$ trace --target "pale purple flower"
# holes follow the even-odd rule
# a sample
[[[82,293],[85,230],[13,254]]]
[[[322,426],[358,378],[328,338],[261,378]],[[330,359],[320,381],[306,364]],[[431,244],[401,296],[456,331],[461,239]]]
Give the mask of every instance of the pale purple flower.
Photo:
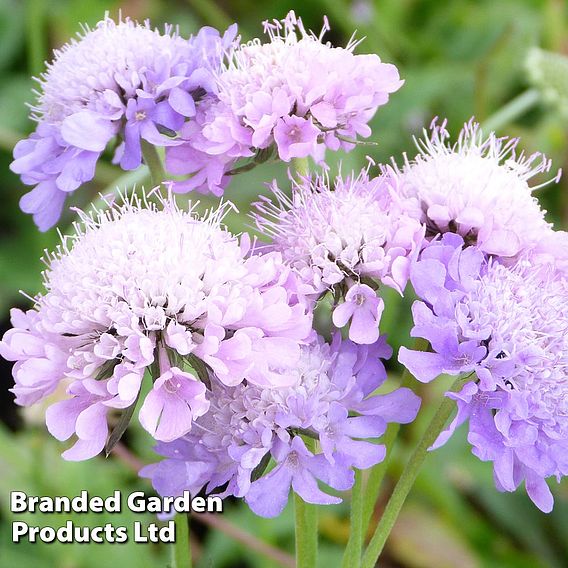
[[[279,251],[300,277],[303,292],[315,301],[327,292],[334,293],[334,302],[344,299],[334,310],[333,323],[341,328],[351,319],[350,339],[359,343],[371,343],[379,337],[378,325],[383,309],[383,300],[379,297],[381,285],[389,286],[402,294],[407,283],[411,267],[423,245],[425,228],[418,219],[407,212],[410,207],[408,202],[391,192],[388,176],[369,178],[367,169],[358,175],[331,180],[324,174],[292,182],[292,195],[289,196],[274,183],[271,188],[275,201],[265,197],[255,205],[254,219],[259,230],[273,240],[266,249]]]
[[[549,512],[553,505],[553,498],[545,480],[552,475],[559,480],[568,473],[568,386],[566,371],[568,364],[568,279],[554,264],[540,254],[522,255],[515,265],[506,266],[494,260],[488,260],[477,247],[464,247],[463,239],[456,235],[447,234],[425,249],[413,270],[411,279],[420,300],[413,305],[414,328],[411,335],[426,338],[430,343],[432,352],[419,352],[401,348],[399,359],[419,380],[429,381],[442,373],[456,375],[464,373],[468,379],[459,393],[446,393],[457,402],[457,414],[447,431],[440,436],[434,447],[442,445],[459,425],[468,420],[468,439],[475,455],[484,461],[492,461],[497,489],[513,492],[523,481],[529,496],[542,511]]]
[[[67,367],[68,352],[56,344],[58,334],[54,333],[47,338],[44,332],[40,314],[34,310],[23,312],[17,308],[10,311],[12,328],[6,332],[0,344],[0,355],[5,359],[16,362],[13,367],[12,372],[18,388],[17,400],[21,405],[30,405],[46,397],[55,390]]]
[[[551,163],[543,154],[537,153],[530,155],[518,150],[519,139],[499,138],[492,132],[484,136],[479,125],[472,120],[464,125],[454,145],[450,144],[445,122],[432,121],[430,134],[425,131],[423,140],[417,140],[419,153],[412,162],[406,159],[403,167],[390,177],[394,190],[413,202],[412,210],[421,214],[422,221],[426,224],[428,237],[447,232],[453,232],[462,236],[467,244],[475,244],[485,253],[501,257],[513,257],[535,246],[551,226],[545,221],[544,212],[532,192],[542,186],[529,186],[528,181],[537,174],[549,171]]]
[[[160,374],[145,399],[139,414],[140,421],[144,428],[157,440],[169,442],[181,437],[190,431],[194,419],[204,414],[209,409],[209,403],[205,398],[206,387],[197,377],[176,367],[171,367]]]
[[[199,188],[220,195],[228,180],[218,175],[218,184],[201,170],[212,168],[211,161],[215,160],[225,174],[230,173],[238,159],[256,155],[247,165],[253,165],[269,158],[275,152],[281,160],[311,156],[319,162],[323,161],[325,150],[352,149],[360,136],[366,138],[372,133],[369,124],[378,108],[388,102],[390,94],[398,90],[403,84],[394,65],[382,63],[376,54],[355,55],[354,51],[359,42],[353,40],[343,49],[321,40],[328,29],[327,19],[319,37],[305,29],[301,20],[291,11],[285,19],[263,23],[270,42],[263,43],[258,39],[232,46],[217,77],[218,92],[211,96],[212,103],[197,110],[196,120],[203,125],[199,133],[183,131],[184,145],[166,149],[168,169],[177,174],[191,174],[202,182],[201,187],[190,177],[180,190]],[[223,132],[224,140],[230,148],[226,154],[219,154],[219,132]],[[188,156],[189,165],[182,162],[184,154]],[[235,142],[231,145],[229,140],[232,135]]]
[[[125,122],[123,134],[124,142],[115,159],[123,169],[128,170],[136,169],[142,162],[142,152],[141,145],[144,140],[155,146],[176,145],[180,142],[165,137],[160,132],[157,125],[167,128],[173,132],[178,131],[185,122],[185,117],[172,109],[168,100],[157,103],[153,97],[141,98],[128,100],[124,115]]]
[[[386,381],[386,373],[380,358],[390,357],[391,351],[383,337],[372,346],[363,346],[341,340],[340,334],[336,334],[330,346],[320,339],[302,349],[302,355],[296,366],[297,382],[289,387],[265,387],[244,383],[231,388],[212,380],[209,411],[197,419],[190,433],[172,444],[159,444],[155,449],[167,459],[142,469],[141,475],[151,478],[155,488],[162,495],[180,494],[184,490],[213,492],[226,485],[223,494],[243,497],[254,512],[262,516],[271,517],[278,515],[286,505],[291,488],[308,502],[326,504],[340,502],[318,486],[318,481],[339,491],[349,489],[353,483],[353,468],[367,468],[385,459],[385,446],[370,441],[382,436],[389,422],[409,423],[415,418],[420,404],[420,399],[405,387],[380,396],[374,391]],[[301,434],[320,440],[322,452],[308,449]],[[268,474],[263,475],[269,459],[273,459],[277,464]]]
[[[313,453],[309,451],[300,436],[294,436],[288,445],[279,440],[275,441],[273,452],[278,464],[272,471],[253,483],[247,493],[246,499],[248,504],[257,515],[265,517],[276,517],[281,513],[287,503],[290,487],[306,502],[321,505],[337,504],[341,502],[340,498],[328,494],[319,489],[317,481],[321,464]]]
[[[379,336],[379,323],[384,307],[384,302],[382,298],[378,297],[373,289],[364,284],[355,284],[350,287],[345,296],[345,301],[337,306],[333,311],[332,320],[334,325],[339,328],[343,327],[351,320],[349,331],[349,338],[356,343],[363,344],[371,344],[378,340]]]
[[[84,459],[86,455],[90,456],[98,454],[103,450],[108,435],[107,414],[111,398],[104,383],[91,379],[72,383],[67,391],[71,398],[56,402],[49,407],[46,412],[46,421],[49,432],[58,440],[64,441],[76,434],[77,440],[73,446],[62,454],[65,459],[73,461]]]
[[[332,401],[322,424],[318,424],[319,438],[323,454],[330,463],[335,463],[335,456],[339,456],[340,460],[347,460],[355,467],[359,469],[366,469],[383,460],[385,456],[386,450],[384,446],[378,445],[370,447],[363,440],[369,438],[377,437],[378,433],[384,433],[385,421],[384,416],[349,416],[349,412],[345,405],[339,402]]]
[[[274,139],[277,146],[279,157],[286,162],[290,161],[293,158],[304,157],[315,153],[318,136],[321,132],[313,123],[311,118],[307,119],[297,116],[279,118],[274,128]]]
[[[204,28],[194,37],[185,40],[169,25],[163,34],[151,28],[149,22],[142,24],[126,19],[116,23],[107,17],[92,30],[85,28],[83,34],[55,52],[55,58],[41,78],[38,99],[31,116],[39,124],[31,137],[16,144],[11,170],[21,175],[24,184],[36,187],[21,199],[21,210],[32,214],[40,230],[47,230],[59,219],[66,196],[94,177],[96,162],[111,140],[118,136],[121,141],[115,153],[115,161],[124,169],[135,169],[142,163],[141,140],[157,146],[170,146],[180,144],[179,133],[183,125],[196,114],[196,106],[204,94],[216,89],[213,75],[220,66],[222,57],[236,31],[232,27],[222,39],[213,28]]]
[[[13,327],[0,342],[1,355],[16,362],[14,369],[16,403],[27,406],[46,398],[63,381],[70,382],[69,400],[59,404],[57,418],[48,419],[50,429],[62,436],[57,422],[63,412],[76,417],[78,444],[68,456],[81,460],[97,454],[106,435],[98,425],[109,408],[126,409],[137,402],[145,370],[159,364],[159,372],[153,371],[153,386],[141,404],[140,422],[156,439],[169,441],[187,433],[194,419],[205,413],[209,404],[204,395],[209,375],[230,386],[243,382],[266,385],[291,385],[297,380],[295,366],[301,355],[301,345],[312,336],[310,312],[296,289],[296,278],[278,253],[255,255],[246,236],[239,241],[221,226],[226,206],[201,218],[193,211],[181,212],[171,199],[162,199],[162,206],[142,207],[140,199],[134,198],[90,217],[83,213],[75,235],[64,238],[56,253],[47,256],[48,269],[44,275],[46,293],[37,297],[34,308],[24,313],[14,309],[12,316]],[[90,439],[87,417],[93,417]]]

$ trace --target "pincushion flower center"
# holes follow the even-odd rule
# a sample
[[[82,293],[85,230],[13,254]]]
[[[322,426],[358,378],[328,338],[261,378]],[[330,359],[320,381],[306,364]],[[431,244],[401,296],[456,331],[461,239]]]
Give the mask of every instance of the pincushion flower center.
[[[471,355],[466,353],[464,353],[457,357],[457,361],[463,365],[468,365],[472,363],[473,359]]]
[[[168,379],[168,380],[164,382],[164,389],[169,393],[174,394],[180,389],[181,385],[181,381],[172,379]]]
[[[300,142],[302,138],[302,134],[301,130],[298,126],[294,126],[288,131],[289,138],[295,142]]]
[[[357,306],[361,306],[365,303],[366,299],[363,293],[356,293],[353,297],[353,301]]]
[[[337,433],[335,426],[331,424],[330,424],[326,427],[325,431],[326,435],[330,437],[331,438],[335,437],[335,436]]]
[[[299,457],[296,451],[291,451],[288,455],[286,459],[286,460],[288,464],[291,468],[298,468],[300,463]]]

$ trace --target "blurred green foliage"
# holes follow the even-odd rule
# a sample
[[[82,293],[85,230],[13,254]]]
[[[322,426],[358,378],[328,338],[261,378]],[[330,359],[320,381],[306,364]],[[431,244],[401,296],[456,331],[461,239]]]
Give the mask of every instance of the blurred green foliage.
[[[0,317],[6,326],[9,306],[27,306],[27,300],[17,293],[21,289],[32,295],[41,290],[41,252],[59,241],[55,229],[40,235],[29,217],[18,210],[18,200],[25,188],[8,169],[13,145],[34,128],[25,105],[33,100],[31,75],[38,75],[51,51],[79,31],[81,23],[93,25],[106,12],[179,25],[182,34],[190,34],[204,24],[223,27],[237,20],[244,40],[260,35],[262,20],[283,17],[290,8],[303,17],[307,26],[319,32],[324,14],[330,16],[330,41],[343,46],[356,28],[358,37],[366,36],[358,51],[377,52],[384,60],[397,64],[406,84],[378,114],[372,123],[376,145],[362,145],[348,155],[330,156],[331,171],[358,169],[366,164],[366,154],[381,162],[415,152],[412,138],[436,116],[447,117],[453,133],[473,114],[481,121],[499,117],[498,133],[521,137],[526,152],[542,151],[550,155],[556,168],[566,166],[568,138],[566,106],[568,79],[567,59],[531,57],[527,71],[527,55],[534,46],[560,55],[568,49],[568,5],[562,0],[375,0],[276,0],[272,2],[189,0],[0,0],[0,167],[2,174],[3,205],[0,211]],[[541,515],[522,493],[501,495],[494,490],[490,466],[473,458],[462,434],[430,456],[388,544],[382,567],[435,568],[473,567],[518,568],[561,568],[568,565],[568,485],[556,486],[557,503],[553,514]],[[0,568],[57,566],[66,568],[166,566],[168,551],[163,547],[144,545],[11,545],[7,495],[12,488],[34,494],[76,494],[85,487],[93,494],[109,495],[116,487],[128,491],[147,486],[119,461],[101,458],[80,464],[64,463],[58,455],[62,447],[48,437],[43,426],[29,420],[26,429],[16,432],[0,429]],[[204,531],[196,521],[198,539],[194,546],[199,566],[268,568],[278,565],[218,531]],[[270,179],[286,180],[286,167],[269,163],[236,178],[225,195],[241,210],[227,221],[234,231],[246,230],[248,207]],[[268,521],[256,518],[244,506],[231,505],[223,517],[268,543],[293,551],[293,518],[289,509],[279,519]],[[340,555],[348,534],[348,508],[346,504],[321,511],[322,550],[319,565],[329,568],[340,565]],[[405,428],[390,463],[387,483],[393,485],[444,386],[423,388],[424,409],[415,424]],[[115,187],[129,185],[132,180],[107,163],[100,166],[95,181],[74,194],[69,204],[84,206]],[[408,303],[389,293],[383,324],[395,348],[408,341]],[[553,223],[565,229],[568,224],[568,201],[565,180],[538,191]],[[128,437],[130,447],[145,463],[153,460],[148,436],[136,429]],[[516,117],[499,110],[533,86],[539,95]],[[104,524],[105,518],[89,515],[75,518],[78,524]],[[122,514],[118,524],[132,524],[134,514]],[[59,225],[63,231],[74,219],[68,212]],[[53,518],[34,516],[30,521],[48,524]],[[395,381],[399,370],[394,362],[390,369]],[[203,208],[214,202],[203,197]],[[2,382],[11,383],[6,370]]]

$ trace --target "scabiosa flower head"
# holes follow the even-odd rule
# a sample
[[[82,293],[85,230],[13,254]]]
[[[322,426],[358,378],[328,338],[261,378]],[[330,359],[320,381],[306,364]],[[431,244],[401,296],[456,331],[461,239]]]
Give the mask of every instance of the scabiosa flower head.
[[[198,418],[191,432],[182,439],[170,444],[158,444],[157,449],[166,459],[143,469],[141,475],[151,478],[155,488],[161,495],[176,495],[187,489],[194,494],[204,488],[208,493],[227,484],[224,494],[243,497],[255,513],[269,518],[278,515],[286,505],[291,488],[307,502],[323,504],[337,503],[341,501],[318,488],[318,480],[338,490],[348,489],[354,482],[352,467],[365,469],[381,461],[385,454],[385,447],[368,440],[382,436],[388,422],[408,423],[415,418],[420,404],[420,399],[405,387],[386,394],[372,394],[387,378],[381,358],[390,357],[391,351],[383,337],[371,347],[355,345],[336,334],[331,346],[319,339],[303,348],[296,370],[298,380],[293,386],[282,388],[261,387],[244,382],[234,388],[212,381],[209,412]],[[321,452],[317,452],[304,441],[309,437],[319,439]],[[263,475],[270,459],[275,460],[275,468]]]
[[[264,27],[270,41],[264,44],[258,39],[233,47],[218,76],[218,102],[211,108],[205,122],[208,126],[196,140],[187,132],[188,144],[168,151],[169,169],[176,174],[199,173],[199,155],[203,154],[204,164],[208,164],[211,156],[216,156],[226,170],[238,157],[251,156],[251,147],[261,159],[266,159],[266,150],[276,150],[279,158],[287,162],[294,158],[310,156],[321,162],[326,149],[352,149],[357,137],[367,137],[372,133],[368,124],[378,108],[388,102],[389,96],[403,85],[395,66],[383,63],[376,54],[354,55],[358,41],[351,41],[346,48],[338,48],[322,41],[323,34],[329,29],[326,19],[321,35],[317,36],[304,28],[302,21],[291,11],[283,21],[265,22]],[[225,158],[219,155],[219,128],[224,125],[224,142],[231,148]],[[208,190],[219,193],[225,179],[218,184],[209,184]],[[180,159],[186,150],[193,164],[186,165]],[[234,136],[232,145],[229,134]]]
[[[180,143],[177,134],[187,120],[195,115],[196,105],[204,94],[215,89],[213,73],[235,33],[231,29],[222,39],[213,28],[204,28],[190,41],[181,37],[168,25],[163,33],[151,28],[149,23],[139,24],[128,19],[116,23],[107,17],[92,30],[86,29],[80,38],[55,51],[55,58],[41,78],[37,102],[31,115],[39,123],[35,133],[15,146],[12,170],[21,175],[24,184],[37,186],[22,198],[21,209],[34,215],[34,220],[41,230],[46,230],[58,221],[66,195],[93,178],[97,160],[111,139],[119,135],[122,141],[115,152],[115,160],[124,169],[134,169],[141,164],[141,140],[162,147]]]
[[[410,268],[422,245],[425,229],[418,219],[406,213],[409,208],[400,197],[390,191],[390,185],[385,177],[369,178],[367,170],[363,170],[357,177],[353,175],[345,179],[339,176],[332,183],[326,173],[292,182],[292,196],[288,197],[274,182],[271,188],[276,202],[264,197],[256,206],[255,221],[261,232],[272,238],[270,249],[279,251],[300,276],[303,283],[302,291],[316,300],[329,289],[345,297],[345,302],[337,307],[334,314],[334,324],[340,328],[351,319],[350,339],[359,343],[372,343],[378,339],[378,324],[383,308],[383,300],[375,295],[380,282],[402,293],[408,279]]]
[[[502,257],[513,257],[536,244],[550,225],[544,220],[544,212],[531,192],[538,188],[528,186],[528,180],[539,173],[549,171],[551,163],[544,155],[537,153],[530,156],[517,152],[518,139],[497,138],[493,132],[484,138],[480,126],[472,120],[464,125],[455,144],[449,146],[445,120],[440,124],[433,120],[430,135],[425,131],[425,139],[417,142],[420,152],[413,161],[406,161],[398,176],[390,176],[396,183],[396,190],[406,197],[414,199],[414,209],[421,212],[422,220],[426,223],[429,236],[447,232],[459,233],[468,244],[476,244],[484,253]]]
[[[471,377],[459,393],[448,393],[457,403],[458,412],[449,429],[440,436],[435,447],[444,443],[459,424],[469,419],[469,441],[480,460],[493,462],[496,485],[500,490],[513,491],[524,481],[529,496],[540,509],[547,512],[552,509],[553,497],[544,479],[551,476],[561,477],[568,474],[568,279],[551,263],[539,264],[530,256],[523,256],[514,266],[508,267],[493,260],[488,262],[481,251],[474,247],[463,248],[462,237],[447,234],[440,242],[435,242],[424,251],[412,274],[412,282],[421,300],[413,305],[414,327],[411,334],[429,340],[433,352],[421,353],[401,348],[399,359],[419,380],[428,381],[441,373],[457,374],[466,373]]]
[[[252,384],[288,385],[296,381],[294,367],[300,356],[300,344],[311,335],[311,316],[295,291],[295,278],[278,253],[257,256],[251,253],[249,239],[232,237],[221,225],[224,207],[203,217],[179,210],[171,199],[162,199],[162,207],[132,199],[95,216],[84,215],[73,236],[64,238],[59,250],[47,258],[49,268],[44,274],[46,293],[37,297],[34,309],[24,312],[12,310],[12,327],[0,343],[0,354],[16,362],[14,369],[16,403],[28,406],[50,395],[62,380],[70,381],[69,399],[55,404],[48,410],[47,425],[55,437],[66,439],[76,432],[79,442],[64,454],[68,459],[84,459],[97,454],[104,446],[107,434],[105,417],[110,408],[134,410],[146,368],[154,382],[140,409],[140,422],[157,440],[174,440],[188,432],[195,417],[203,414],[208,408],[204,384],[212,374],[222,383],[236,385],[245,378]]]

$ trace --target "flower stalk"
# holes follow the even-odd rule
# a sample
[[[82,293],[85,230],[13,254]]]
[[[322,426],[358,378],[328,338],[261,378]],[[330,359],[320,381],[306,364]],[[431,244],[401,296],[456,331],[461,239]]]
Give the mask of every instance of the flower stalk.
[[[156,187],[162,184],[166,179],[166,174],[160,157],[156,147],[145,140],[141,140],[141,145],[144,162],[147,166],[150,172],[152,184]]]
[[[356,568],[360,567],[362,549],[364,536],[363,527],[363,512],[365,487],[362,470],[355,469],[355,483],[352,491],[350,525],[350,533],[348,542],[343,557],[342,568]]]
[[[445,396],[406,466],[389,500],[363,557],[361,568],[374,568],[401,510],[404,503],[413,486],[429,449],[441,433],[455,406],[455,402]],[[450,390],[456,392],[460,390],[466,380],[471,379],[457,378]]]
[[[306,176],[309,172],[309,161],[307,157],[302,158],[293,158],[292,163],[293,163],[293,167],[297,175],[297,177],[301,177]]]
[[[304,502],[304,500],[294,492],[295,522],[296,562],[297,568],[312,568],[316,565],[317,557],[318,540],[317,521],[317,506]]]
[[[367,534],[372,515],[375,508],[382,484],[388,468],[394,447],[402,424],[396,423],[389,424],[386,432],[381,440],[386,449],[386,455],[384,460],[373,467],[370,472],[364,490],[364,495],[362,513],[362,525],[363,535]],[[408,388],[412,390],[416,383],[415,379],[407,368],[405,368],[402,375],[400,383],[400,388]],[[422,338],[416,338],[414,345],[414,350],[419,351],[427,351],[429,346],[429,342]]]
[[[190,537],[189,518],[186,514],[177,513],[174,519],[175,527],[175,542],[172,547],[171,564],[172,568],[192,568],[192,563]]]
[[[386,455],[385,459],[370,470],[364,489],[364,495],[362,511],[362,527],[363,535],[367,533],[380,492],[384,478],[388,469],[392,453],[400,428],[400,424],[396,423],[390,423],[382,440],[386,448]]]

